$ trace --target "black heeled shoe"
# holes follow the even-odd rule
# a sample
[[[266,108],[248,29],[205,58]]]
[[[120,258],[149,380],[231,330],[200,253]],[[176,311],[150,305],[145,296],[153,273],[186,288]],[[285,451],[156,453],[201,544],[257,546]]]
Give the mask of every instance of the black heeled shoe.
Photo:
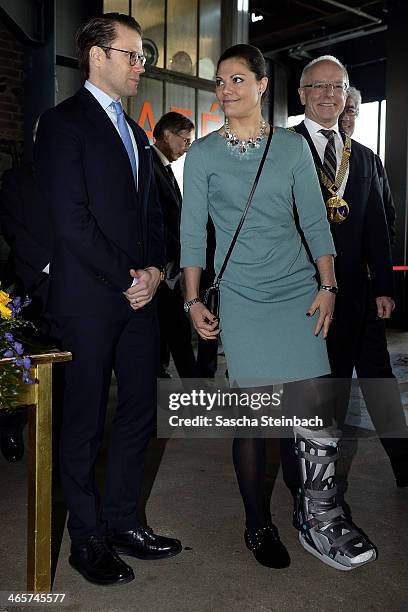
[[[245,530],[244,537],[247,548],[253,552],[255,558],[261,565],[272,568],[287,568],[290,564],[290,556],[285,546],[280,540],[278,531],[275,525],[271,524],[261,528],[256,529],[246,528]]]

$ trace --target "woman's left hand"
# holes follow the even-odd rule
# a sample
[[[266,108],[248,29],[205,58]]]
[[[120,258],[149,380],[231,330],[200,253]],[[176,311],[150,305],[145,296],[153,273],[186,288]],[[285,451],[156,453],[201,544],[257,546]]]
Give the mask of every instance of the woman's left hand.
[[[317,309],[319,310],[319,315],[314,332],[317,337],[322,329],[324,338],[327,338],[331,321],[332,323],[335,301],[335,294],[325,290],[321,289],[317,294],[309,309],[306,314],[309,316],[313,316]]]

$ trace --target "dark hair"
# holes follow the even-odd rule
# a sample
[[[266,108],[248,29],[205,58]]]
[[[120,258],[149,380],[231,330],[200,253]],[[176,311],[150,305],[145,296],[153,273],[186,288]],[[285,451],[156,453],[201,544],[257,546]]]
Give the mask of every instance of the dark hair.
[[[156,140],[160,140],[163,136],[165,130],[168,130],[175,134],[178,134],[183,131],[192,131],[195,127],[193,122],[189,118],[182,114],[177,112],[168,112],[162,116],[156,124],[153,131],[153,135]]]
[[[134,30],[142,37],[142,30],[140,24],[131,16],[119,13],[107,13],[99,17],[93,18],[88,21],[79,28],[75,36],[78,61],[79,67],[82,72],[86,80],[89,76],[90,69],[89,62],[89,53],[92,46],[110,46],[113,40],[117,37],[116,26],[118,24],[125,26]],[[106,55],[109,57],[111,51],[105,50]]]
[[[217,72],[222,61],[233,58],[243,59],[246,63],[250,71],[254,73],[258,81],[267,76],[266,63],[264,57],[261,52],[257,47],[247,44],[237,44],[225,50],[220,57],[217,64]]]

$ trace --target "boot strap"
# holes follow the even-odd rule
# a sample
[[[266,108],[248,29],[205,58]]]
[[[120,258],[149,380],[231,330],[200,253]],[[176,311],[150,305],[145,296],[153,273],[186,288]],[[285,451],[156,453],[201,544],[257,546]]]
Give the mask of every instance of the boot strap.
[[[336,508],[329,510],[326,512],[317,515],[317,516],[302,523],[301,526],[302,531],[310,530],[312,528],[317,526],[318,527],[324,523],[329,522],[338,517],[343,515],[343,511],[341,507],[336,507]]]
[[[336,452],[331,455],[322,456],[318,455],[314,455],[307,452],[301,451],[295,447],[295,453],[299,458],[303,458],[312,463],[321,464],[327,464],[331,463],[335,461],[340,457],[340,453]]]
[[[352,528],[350,532],[341,536],[337,537],[333,542],[329,551],[329,557],[334,558],[337,552],[344,553],[350,545],[360,543],[364,539],[362,535],[359,531],[354,528]]]
[[[320,491],[321,490],[305,489],[300,492],[305,496],[309,498],[322,500],[323,499],[330,499],[330,498],[335,496],[337,492],[337,486],[335,486],[331,488],[326,490]]]

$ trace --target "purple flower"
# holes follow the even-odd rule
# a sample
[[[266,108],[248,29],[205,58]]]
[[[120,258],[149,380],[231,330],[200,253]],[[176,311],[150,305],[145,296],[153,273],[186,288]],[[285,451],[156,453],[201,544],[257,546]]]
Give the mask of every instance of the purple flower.
[[[23,366],[23,359],[19,356],[18,358],[17,356],[15,363],[17,367],[19,367]]]
[[[14,337],[13,336],[10,332],[6,332],[4,335],[4,338],[8,341],[12,342],[14,341]]]
[[[27,370],[29,370],[30,369],[32,364],[31,360],[28,356],[24,356],[23,359],[23,367]]]
[[[22,382],[25,384],[32,384],[33,382],[33,381],[30,376],[28,372],[29,371],[24,371],[22,377]]]
[[[18,355],[22,355],[24,353],[24,349],[23,345],[19,342],[15,342],[14,341],[13,346],[15,350]]]
[[[14,356],[14,352],[10,349],[6,349],[3,353],[3,356],[7,358],[12,357]]]

